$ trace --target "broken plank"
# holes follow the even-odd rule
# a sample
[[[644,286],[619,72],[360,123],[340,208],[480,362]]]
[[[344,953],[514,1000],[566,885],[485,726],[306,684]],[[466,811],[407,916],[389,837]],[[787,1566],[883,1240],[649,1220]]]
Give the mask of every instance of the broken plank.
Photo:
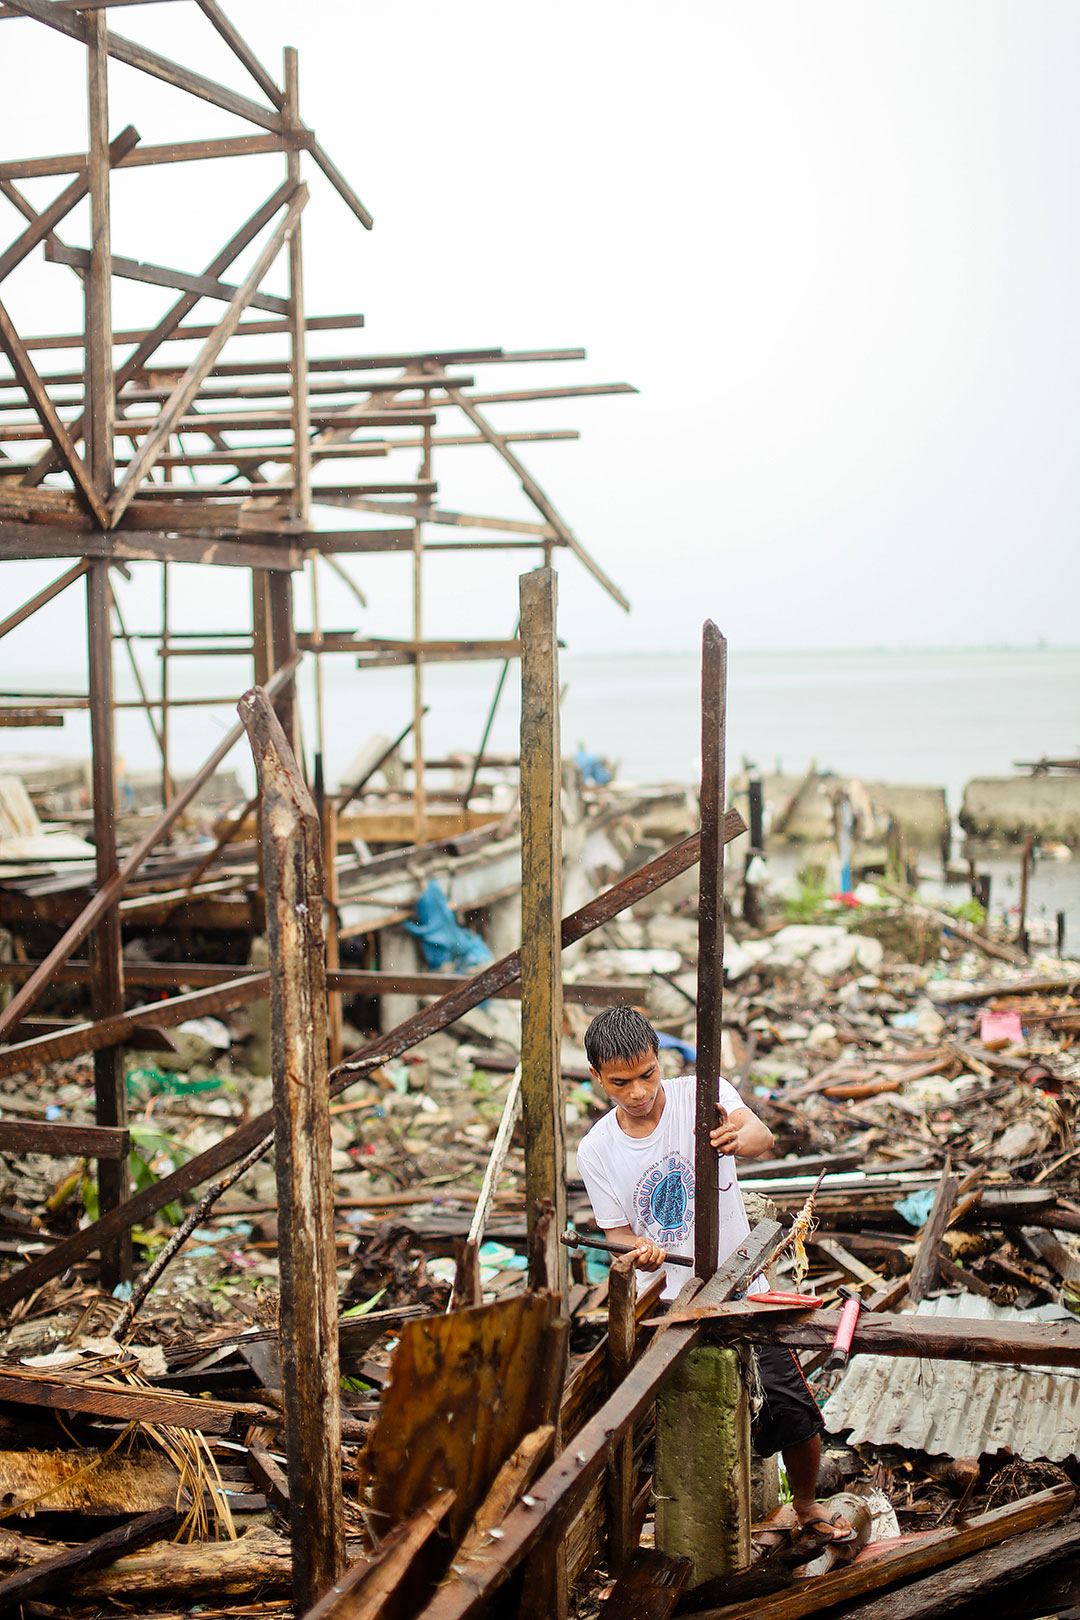
[[[534,1486],[528,1503],[523,1502],[503,1522],[498,1561],[467,1583],[458,1579],[442,1588],[423,1612],[423,1620],[461,1620],[488,1604],[494,1592],[547,1532],[568,1524],[603,1471],[612,1446],[652,1403],[659,1383],[697,1339],[696,1328],[671,1327],[657,1335],[627,1377]],[[706,1304],[723,1302],[768,1264],[784,1238],[778,1222],[762,1221],[700,1291]],[[679,1299],[700,1287],[699,1279],[691,1279]]]
[[[10,1367],[0,1374],[0,1400],[64,1411],[78,1411],[126,1421],[133,1419],[221,1435],[231,1435],[239,1423],[279,1423],[279,1413],[255,1404],[228,1404],[113,1384],[67,1381],[60,1378],[13,1371]]]
[[[127,1128],[73,1125],[0,1119],[0,1153],[37,1153],[55,1157],[82,1156],[95,1159],[122,1160],[126,1158],[129,1146],[129,1136]]]
[[[1055,1487],[968,1520],[963,1527],[928,1532],[913,1543],[907,1543],[865,1559],[852,1567],[832,1572],[770,1597],[706,1609],[687,1616],[685,1620],[794,1620],[959,1559],[1021,1533],[1059,1520],[1073,1505],[1077,1495],[1071,1484]]]
[[[388,1602],[412,1569],[415,1560],[454,1504],[454,1491],[442,1491],[433,1497],[404,1523],[394,1528],[373,1558],[361,1560],[348,1569],[307,1613],[303,1620],[378,1620]]]
[[[1048,1526],[1011,1538],[999,1545],[983,1549],[954,1566],[922,1580],[911,1582],[894,1592],[844,1610],[844,1620],[920,1620],[924,1617],[935,1617],[1003,1585],[1009,1585],[1040,1569],[1080,1550],[1080,1523],[1074,1514],[1065,1523]]]
[[[951,1171],[951,1159],[947,1156],[930,1214],[917,1239],[918,1247],[909,1280],[908,1295],[913,1304],[918,1304],[930,1292],[936,1280],[938,1267],[938,1246],[945,1232],[957,1194],[957,1182]]]
[[[290,1507],[288,1484],[285,1473],[263,1445],[253,1440],[248,1447],[246,1462],[251,1478],[278,1510],[288,1514]]]
[[[878,1314],[862,1313],[855,1331],[851,1355],[870,1354],[1015,1365],[1080,1367],[1080,1324],[1075,1321],[1044,1323]],[[831,1348],[840,1322],[840,1311],[816,1310],[811,1319],[790,1319],[777,1312],[775,1316],[743,1303],[713,1312],[707,1335],[714,1340],[743,1339],[753,1343],[776,1343],[799,1349]],[[660,1324],[703,1319],[690,1311],[658,1319]]]
[[[603,1620],[670,1620],[692,1569],[691,1559],[670,1556],[653,1549],[639,1548],[634,1551],[627,1571],[617,1582],[603,1608]]]
[[[84,1544],[68,1548],[0,1582],[0,1613],[33,1599],[38,1599],[62,1585],[68,1591],[72,1578],[104,1564],[111,1564],[124,1553],[134,1551],[149,1542],[167,1536],[180,1520],[175,1505],[151,1511]]]

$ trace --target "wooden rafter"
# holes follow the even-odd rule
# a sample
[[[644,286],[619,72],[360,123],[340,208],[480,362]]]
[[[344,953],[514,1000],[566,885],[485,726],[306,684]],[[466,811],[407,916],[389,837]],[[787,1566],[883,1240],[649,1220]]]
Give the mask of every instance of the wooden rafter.
[[[285,216],[266,244],[245,280],[238,288],[221,322],[177,384],[118,487],[110,508],[111,527],[116,524],[192,402],[215,360],[238,325],[244,310],[298,222],[308,197],[306,185],[301,184],[296,190]]]

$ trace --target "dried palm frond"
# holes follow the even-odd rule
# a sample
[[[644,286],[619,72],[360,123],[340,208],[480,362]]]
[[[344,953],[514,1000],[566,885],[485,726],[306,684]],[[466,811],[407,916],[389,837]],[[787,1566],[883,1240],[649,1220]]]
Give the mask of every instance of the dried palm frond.
[[[793,1219],[792,1226],[780,1252],[790,1248],[794,1256],[793,1274],[797,1290],[800,1289],[810,1267],[806,1247],[817,1225],[814,1213],[815,1198],[825,1174],[824,1169],[800,1210]]]

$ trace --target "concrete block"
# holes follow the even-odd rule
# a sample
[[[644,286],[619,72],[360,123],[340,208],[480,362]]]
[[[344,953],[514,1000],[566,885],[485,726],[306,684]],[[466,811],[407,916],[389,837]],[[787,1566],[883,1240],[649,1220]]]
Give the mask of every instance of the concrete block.
[[[691,1586],[750,1566],[750,1412],[736,1350],[714,1346],[697,1346],[685,1353],[658,1394],[655,1489],[656,1501],[656,1546],[667,1555],[689,1557],[694,1563]]]

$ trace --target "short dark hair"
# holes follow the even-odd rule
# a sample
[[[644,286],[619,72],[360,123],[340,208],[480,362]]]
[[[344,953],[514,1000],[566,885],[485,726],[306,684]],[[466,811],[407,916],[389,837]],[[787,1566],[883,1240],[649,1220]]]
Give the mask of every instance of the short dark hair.
[[[605,1063],[618,1062],[630,1062],[650,1050],[655,1054],[659,1051],[659,1037],[649,1021],[634,1006],[609,1006],[595,1016],[585,1033],[584,1041],[587,1057],[592,1068],[599,1072]]]

